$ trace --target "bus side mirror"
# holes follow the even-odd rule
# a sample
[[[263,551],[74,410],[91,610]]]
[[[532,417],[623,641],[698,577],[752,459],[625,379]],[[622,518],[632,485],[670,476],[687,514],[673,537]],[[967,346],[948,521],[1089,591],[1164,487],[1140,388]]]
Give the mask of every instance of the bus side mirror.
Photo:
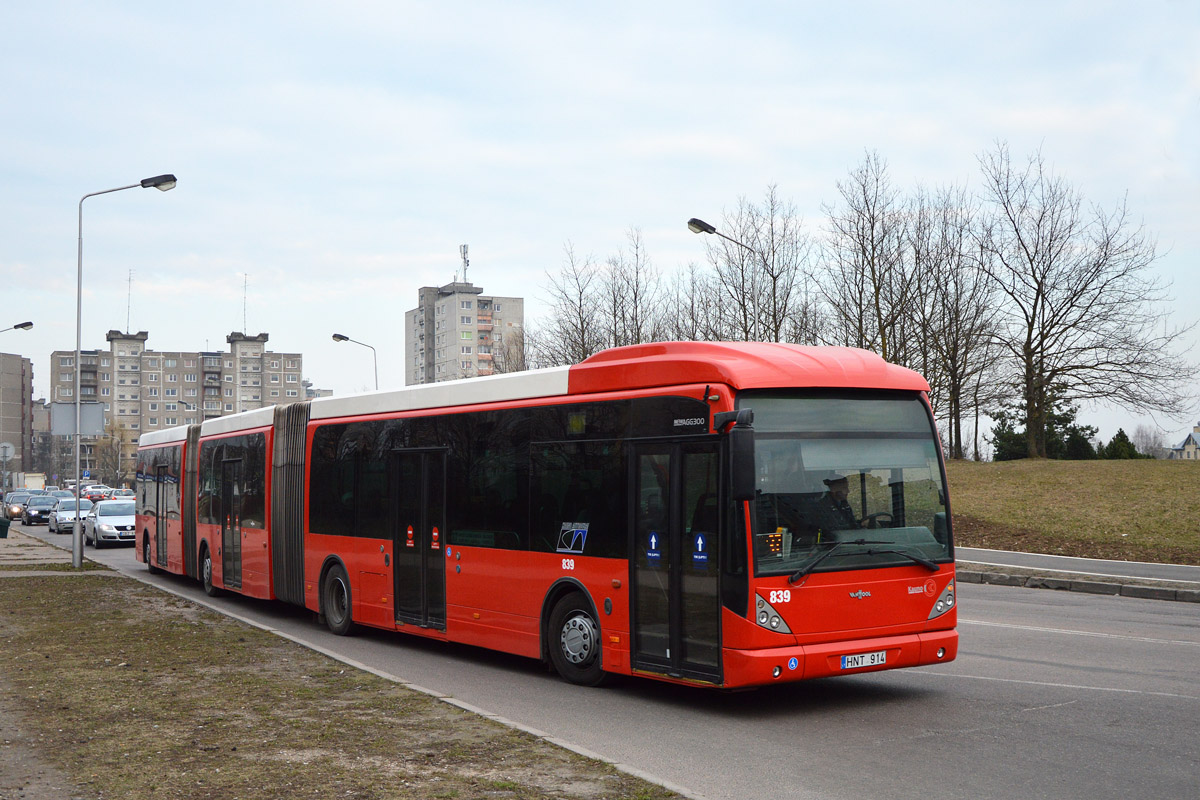
[[[753,426],[753,411],[749,409],[741,409],[736,412],[725,412],[735,416],[731,419],[719,420],[723,424],[736,420],[735,424],[729,431],[730,470],[732,495],[735,501],[755,500],[757,487],[755,457],[755,439]]]

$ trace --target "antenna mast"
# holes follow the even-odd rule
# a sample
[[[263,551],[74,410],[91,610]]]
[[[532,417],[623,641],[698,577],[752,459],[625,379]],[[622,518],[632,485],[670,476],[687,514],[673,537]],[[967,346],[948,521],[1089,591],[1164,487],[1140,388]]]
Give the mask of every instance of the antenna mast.
[[[128,334],[130,330],[130,314],[131,304],[132,282],[133,270],[129,269],[128,273],[127,294],[127,316],[125,332]]]
[[[242,328],[244,333],[248,331],[246,317],[247,298],[248,274],[243,273],[244,282],[243,289],[243,324]]]
[[[467,270],[469,265],[468,252],[468,245],[463,243],[460,247],[460,256],[462,260],[462,279],[464,283],[469,283],[467,276]]]

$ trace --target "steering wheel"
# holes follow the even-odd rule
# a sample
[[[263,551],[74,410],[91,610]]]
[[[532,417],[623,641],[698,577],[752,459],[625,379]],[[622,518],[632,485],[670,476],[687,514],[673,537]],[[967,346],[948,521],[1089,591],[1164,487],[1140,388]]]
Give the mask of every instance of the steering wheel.
[[[873,529],[881,527],[881,518],[886,518],[882,520],[886,525],[886,527],[890,527],[894,521],[893,515],[889,512],[878,512],[864,516],[859,523],[866,523],[866,527]]]

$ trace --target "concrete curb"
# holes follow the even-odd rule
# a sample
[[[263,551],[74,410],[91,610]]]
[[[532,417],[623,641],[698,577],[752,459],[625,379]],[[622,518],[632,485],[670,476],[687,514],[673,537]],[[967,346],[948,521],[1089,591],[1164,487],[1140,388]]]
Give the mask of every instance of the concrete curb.
[[[1085,578],[1076,573],[1001,566],[959,561],[956,565],[956,579],[965,583],[976,583],[1090,593],[1145,599],[1200,603],[1200,585],[1189,583],[1126,578],[1114,576],[1109,580],[1090,575]]]

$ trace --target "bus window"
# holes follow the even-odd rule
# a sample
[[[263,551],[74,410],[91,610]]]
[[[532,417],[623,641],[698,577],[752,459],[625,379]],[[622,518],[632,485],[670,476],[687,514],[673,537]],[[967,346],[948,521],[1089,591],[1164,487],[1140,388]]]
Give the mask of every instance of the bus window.
[[[627,553],[622,448],[618,442],[581,442],[534,443],[531,447],[531,549],[544,552],[576,552],[580,554],[607,557],[625,557]]]
[[[937,440],[926,408],[917,395],[786,396],[745,394],[740,403],[755,410],[757,489],[754,505],[754,555],[757,576],[792,574],[819,558],[818,572],[914,563],[905,553],[936,562],[950,560],[944,489]],[[891,546],[877,548],[846,546],[859,538]],[[840,550],[827,559],[826,552],[837,544]]]

